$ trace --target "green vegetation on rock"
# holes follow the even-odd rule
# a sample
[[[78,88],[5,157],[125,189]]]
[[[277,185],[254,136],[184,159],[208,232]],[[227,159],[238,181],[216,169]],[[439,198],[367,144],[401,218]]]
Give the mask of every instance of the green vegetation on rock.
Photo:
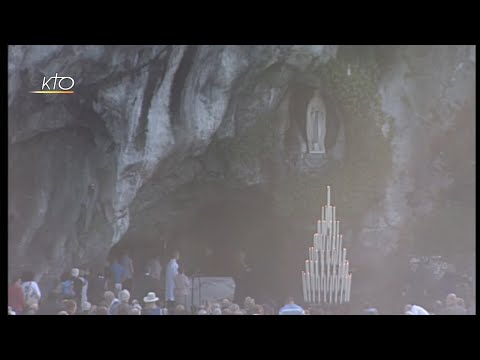
[[[324,90],[331,98],[335,99],[344,117],[347,153],[341,165],[321,176],[298,175],[280,180],[276,185],[274,196],[276,206],[279,213],[288,216],[298,215],[307,216],[318,216],[321,207],[325,202],[325,185],[332,185],[333,201],[342,210],[337,214],[354,228],[359,226],[364,212],[384,197],[386,185],[392,166],[390,143],[393,121],[381,110],[381,99],[378,93],[379,70],[374,58],[370,56],[355,63],[340,59],[331,60],[322,67],[319,72],[321,76]],[[382,127],[386,123],[390,129],[387,139],[382,132]],[[350,66],[350,75],[347,73]]]

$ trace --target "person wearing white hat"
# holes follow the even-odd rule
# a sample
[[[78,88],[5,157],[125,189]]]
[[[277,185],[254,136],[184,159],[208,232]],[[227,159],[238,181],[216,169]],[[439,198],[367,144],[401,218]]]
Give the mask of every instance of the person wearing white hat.
[[[408,315],[431,315],[422,307],[417,305],[407,304],[405,307],[405,314]]]
[[[156,304],[156,302],[160,299],[156,296],[155,292],[149,292],[143,299],[145,305],[142,310],[142,315],[162,315],[161,310]]]

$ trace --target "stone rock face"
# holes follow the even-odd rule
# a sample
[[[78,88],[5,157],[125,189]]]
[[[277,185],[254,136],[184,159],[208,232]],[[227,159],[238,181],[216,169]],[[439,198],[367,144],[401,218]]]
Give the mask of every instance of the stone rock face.
[[[394,118],[393,126],[390,130],[393,135],[391,143],[393,166],[385,197],[375,208],[368,212],[365,218],[364,229],[359,236],[362,244],[367,247],[371,255],[365,257],[364,262],[382,259],[379,253],[388,254],[397,249],[400,242],[412,237],[412,230],[416,221],[421,221],[435,209],[446,205],[441,202],[440,194],[448,189],[465,186],[465,182],[469,184],[465,190],[474,196],[474,140],[475,118],[474,112],[475,94],[475,46],[409,46],[399,49],[394,62],[382,78],[380,89],[383,110]],[[458,236],[475,236],[472,231],[465,229]],[[466,212],[475,212],[474,207],[467,207]],[[464,162],[460,170],[458,161]],[[457,140],[462,141],[461,146]]]
[[[288,74],[275,75],[276,85],[269,88],[256,81],[273,64],[286,64],[301,71],[335,55],[336,46],[302,46],[297,49],[291,46],[10,46],[9,51],[9,217],[9,263],[11,271],[32,267],[39,275],[51,269],[55,274],[72,265],[101,262],[110,248],[122,238],[129,226],[129,207],[140,187],[160,168],[160,177],[166,177],[187,158],[202,153],[218,129],[219,136],[235,136],[235,131],[254,122],[258,114],[274,107],[287,84]],[[43,77],[56,75],[75,78],[75,95],[42,95],[28,92],[40,89]],[[298,60],[291,57],[298,53]]]
[[[155,226],[161,227],[181,215],[194,199],[209,197],[212,186],[202,195],[189,195],[189,184],[213,179],[218,182],[236,180],[235,186],[269,184],[272,171],[279,176],[287,172],[287,159],[301,156],[301,150],[287,146],[285,136],[298,120],[288,115],[293,88],[299,84],[313,88],[318,84],[317,68],[337,55],[338,46],[326,45],[304,46],[55,46],[9,46],[9,78],[9,271],[33,268],[40,275],[49,272],[56,275],[71,266],[102,264],[110,249],[128,234],[130,238],[149,236]],[[475,48],[471,46],[406,46],[395,49],[392,62],[382,75],[379,91],[383,110],[393,118],[393,123],[382,125],[383,135],[391,137],[393,163],[385,197],[366,212],[361,233],[353,236],[359,239],[358,262],[380,264],[385,255],[391,253],[410,235],[412,222],[441,204],[442,194],[459,184],[473,186],[473,171],[474,117],[464,110],[475,105]],[[222,147],[213,147],[214,143],[233,143],[253,129],[266,117],[275,155],[267,166],[256,155],[249,158],[223,156]],[[75,95],[42,95],[28,93],[41,87],[42,79],[56,74],[75,78]],[[333,159],[340,162],[348,145],[344,135],[346,124],[341,123],[332,150]],[[257,153],[267,140],[263,135],[239,150]],[[464,153],[468,158],[458,165]]]

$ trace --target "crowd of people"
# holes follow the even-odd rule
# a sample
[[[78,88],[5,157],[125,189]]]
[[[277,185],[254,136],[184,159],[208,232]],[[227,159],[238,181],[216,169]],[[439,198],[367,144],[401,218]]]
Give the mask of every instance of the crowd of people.
[[[236,288],[232,299],[227,298],[206,303],[197,307],[188,307],[188,298],[191,294],[191,282],[178,262],[180,257],[179,251],[175,251],[163,270],[159,255],[151,258],[140,272],[135,271],[132,259],[127,252],[114,256],[104,269],[92,274],[88,268],[73,268],[68,272],[63,274],[52,289],[41,290],[33,272],[26,272],[12,279],[8,292],[8,315],[56,314],[61,315],[275,315],[310,315],[353,314],[349,307],[303,308],[295,302],[293,297],[288,297],[282,305],[278,306],[273,303],[256,304],[254,297],[246,296],[249,290],[245,285],[252,268],[246,263],[244,251],[240,254],[238,270],[235,276]],[[416,283],[407,283],[408,297],[412,301],[397,313],[408,315],[460,315],[475,314],[474,296],[471,288],[465,288],[465,281],[453,282],[451,273],[447,272],[446,278],[450,286],[442,286],[443,291],[457,290],[467,298],[467,304],[464,298],[453,292],[448,293],[444,300],[436,300],[429,306],[422,306],[425,298],[417,295]],[[380,315],[379,309],[367,302],[358,314],[367,315]]]

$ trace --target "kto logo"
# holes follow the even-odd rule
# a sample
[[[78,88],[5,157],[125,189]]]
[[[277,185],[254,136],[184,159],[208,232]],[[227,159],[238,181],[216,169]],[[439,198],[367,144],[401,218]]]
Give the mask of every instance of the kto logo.
[[[75,91],[71,90],[74,86],[74,79],[71,77],[59,77],[57,72],[54,77],[50,77],[48,80],[44,76],[41,90],[34,91],[30,91],[31,93],[42,94],[73,94]]]

